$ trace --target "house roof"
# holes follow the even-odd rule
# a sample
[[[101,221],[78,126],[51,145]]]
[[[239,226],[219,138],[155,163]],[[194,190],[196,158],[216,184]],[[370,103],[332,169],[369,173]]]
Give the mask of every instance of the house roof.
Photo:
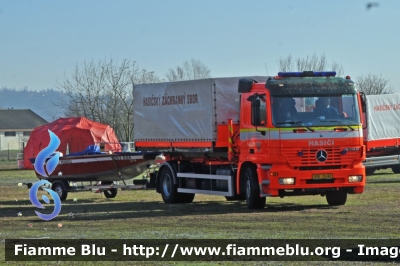
[[[30,109],[0,109],[0,130],[10,130],[27,129],[31,129],[48,123],[47,121],[38,115]]]

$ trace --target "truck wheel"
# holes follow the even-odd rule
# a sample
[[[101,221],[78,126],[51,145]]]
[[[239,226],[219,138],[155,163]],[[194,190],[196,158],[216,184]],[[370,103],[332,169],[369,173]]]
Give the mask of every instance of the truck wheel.
[[[257,175],[255,169],[252,167],[247,167],[245,170],[245,176],[244,174],[245,180],[245,192],[246,202],[249,209],[263,209],[266,203],[266,198],[264,197],[260,197],[260,193],[259,188]]]
[[[400,172],[400,165],[395,165],[391,167],[392,170],[395,174],[399,174]]]
[[[172,172],[171,171],[168,167],[164,167],[161,172],[160,175],[161,194],[164,202],[167,203],[175,203],[179,202],[179,196],[177,191],[177,187],[178,186],[174,185]]]
[[[117,189],[115,188],[114,188],[107,190],[103,191],[104,194],[106,198],[115,198],[117,194]]]
[[[179,202],[182,203],[189,203],[193,202],[195,195],[194,193],[178,193],[179,195]]]
[[[346,203],[347,197],[347,191],[337,190],[335,191],[328,191],[326,194],[326,199],[329,205],[332,206],[338,206],[343,205]]]
[[[376,170],[375,168],[366,168],[366,170],[365,170],[367,177],[369,175],[373,175]]]
[[[60,198],[61,202],[62,201],[66,200],[68,194],[67,189],[69,187],[68,182],[64,181],[54,181],[52,184],[52,190],[56,192]]]
[[[234,196],[225,196],[226,200],[229,201],[239,201],[247,199],[244,197],[246,196],[240,195],[236,195]]]

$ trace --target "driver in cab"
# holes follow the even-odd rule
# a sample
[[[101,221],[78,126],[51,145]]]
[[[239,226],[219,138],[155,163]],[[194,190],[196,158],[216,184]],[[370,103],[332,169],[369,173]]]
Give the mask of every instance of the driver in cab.
[[[316,112],[317,116],[323,116],[326,118],[335,118],[339,116],[339,112],[338,111],[335,107],[331,106],[330,105],[330,98],[326,97],[321,97],[315,101],[315,107],[314,112]]]

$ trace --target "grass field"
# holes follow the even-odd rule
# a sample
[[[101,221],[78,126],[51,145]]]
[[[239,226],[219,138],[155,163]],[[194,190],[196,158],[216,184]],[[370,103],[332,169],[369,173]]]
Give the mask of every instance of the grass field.
[[[153,190],[119,191],[115,199],[106,199],[103,194],[90,192],[70,193],[63,203],[60,215],[51,221],[43,221],[34,213],[35,207],[31,204],[26,186],[21,187],[17,184],[21,182],[37,181],[33,171],[23,170],[0,170],[0,264],[4,264],[4,240],[13,238],[90,239],[256,239],[302,239],[383,238],[400,239],[399,229],[400,205],[399,197],[400,185],[400,176],[389,171],[377,171],[375,175],[367,177],[367,185],[364,193],[359,195],[349,195],[346,205],[338,207],[329,207],[324,197],[312,196],[277,198],[268,198],[266,208],[261,210],[248,210],[244,202],[227,202],[224,197],[201,195],[197,195],[192,204],[164,204],[160,195]],[[83,265],[115,264],[111,262],[87,262]],[[159,264],[163,266],[167,262],[149,262],[145,265]],[[69,262],[65,265],[81,265],[81,262]],[[259,262],[250,262],[245,265],[263,265]],[[9,264],[24,265],[24,263],[9,262]],[[185,265],[188,263],[176,262],[177,265]],[[308,263],[297,262],[296,264],[307,265]],[[219,262],[219,264],[231,264],[228,262]],[[68,217],[72,211],[74,218]],[[23,216],[18,216],[19,211]],[[62,227],[57,227],[60,222]],[[204,263],[193,263],[197,265]]]

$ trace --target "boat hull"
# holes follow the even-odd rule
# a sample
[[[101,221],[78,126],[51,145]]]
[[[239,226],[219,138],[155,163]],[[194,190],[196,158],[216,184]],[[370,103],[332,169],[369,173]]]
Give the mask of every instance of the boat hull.
[[[102,154],[88,155],[68,156],[60,157],[59,162],[57,166],[47,179],[51,181],[57,180],[76,181],[95,181],[110,182],[131,179],[143,173],[153,161],[155,156],[145,156],[140,154],[130,153],[121,153],[117,154]],[[36,173],[39,179],[45,179],[42,176]]]

